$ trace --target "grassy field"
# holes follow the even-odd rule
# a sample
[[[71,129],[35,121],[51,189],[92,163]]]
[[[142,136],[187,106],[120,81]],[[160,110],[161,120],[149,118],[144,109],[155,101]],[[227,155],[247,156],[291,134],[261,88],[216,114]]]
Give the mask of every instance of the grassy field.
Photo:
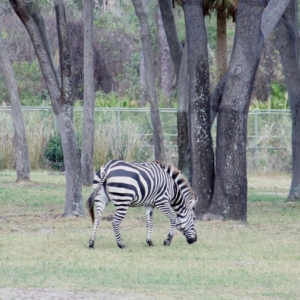
[[[62,175],[39,172],[32,173],[30,183],[15,183],[15,172],[0,172],[0,288],[10,288],[27,289],[31,288],[48,289],[59,291],[99,291],[123,295],[125,299],[300,299],[300,203],[284,203],[289,187],[289,177],[284,175],[260,176],[249,176],[248,225],[230,221],[222,222],[197,222],[198,242],[192,245],[188,245],[181,233],[177,232],[170,247],[163,247],[163,239],[167,236],[169,224],[167,219],[158,211],[154,211],[153,247],[149,248],[145,243],[146,229],[143,210],[138,208],[131,208],[122,225],[121,231],[126,248],[121,250],[117,248],[110,220],[102,221],[99,228],[94,251],[87,248],[92,229],[90,217],[62,218],[65,190],[65,181]],[[110,203],[105,211],[104,216],[113,215],[113,207]],[[89,194],[92,188],[83,188],[84,200]]]

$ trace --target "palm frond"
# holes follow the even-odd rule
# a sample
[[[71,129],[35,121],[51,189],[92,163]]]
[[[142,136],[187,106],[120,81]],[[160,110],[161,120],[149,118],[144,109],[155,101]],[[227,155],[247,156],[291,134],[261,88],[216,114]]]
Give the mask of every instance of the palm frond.
[[[225,10],[227,14],[227,18],[232,17],[233,21],[234,22],[235,22],[237,6],[238,0],[203,0],[203,8],[204,16],[210,16],[212,12],[217,11],[221,9]],[[172,0],[173,6],[173,7],[178,6],[182,6],[183,2],[183,0]]]

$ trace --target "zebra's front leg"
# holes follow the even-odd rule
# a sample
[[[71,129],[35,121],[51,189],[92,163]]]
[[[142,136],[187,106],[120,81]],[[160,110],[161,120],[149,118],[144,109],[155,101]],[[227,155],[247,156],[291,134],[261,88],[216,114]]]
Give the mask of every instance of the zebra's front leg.
[[[151,206],[146,206],[145,209],[146,218],[147,230],[147,239],[146,241],[149,246],[154,246],[153,242],[152,241],[152,237],[153,219],[153,207]]]
[[[126,214],[129,204],[125,205],[123,203],[123,205],[117,208],[112,223],[118,247],[122,249],[123,248],[125,248],[122,238],[120,234],[120,226]]]
[[[164,201],[162,201],[157,205],[156,205],[158,209],[162,212],[169,218],[170,222],[170,230],[167,237],[164,241],[164,245],[167,246],[169,246],[170,245],[172,240],[175,233],[176,225],[176,216],[173,211],[168,200]]]
[[[95,239],[96,235],[96,232],[100,222],[102,214],[105,208],[109,201],[109,199],[105,196],[107,195],[100,195],[102,194],[100,191],[100,194],[96,196],[95,202],[96,210],[96,217],[94,221],[93,232],[91,237],[89,241],[89,248],[92,249],[94,248]]]
[[[168,246],[170,245],[175,233],[176,225],[176,217],[174,213],[172,212],[171,211],[172,215],[169,216],[170,222],[170,231],[167,237],[164,241],[164,246]]]

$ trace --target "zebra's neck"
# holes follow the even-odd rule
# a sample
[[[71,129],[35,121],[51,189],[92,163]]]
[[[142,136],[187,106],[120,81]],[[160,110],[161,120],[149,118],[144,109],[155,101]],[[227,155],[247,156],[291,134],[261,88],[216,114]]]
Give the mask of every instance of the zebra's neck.
[[[180,170],[176,169],[175,167],[170,164],[158,161],[155,162],[169,175],[172,180],[174,184],[174,189],[173,187],[174,194],[171,200],[171,206],[175,206],[182,201],[188,202],[190,199],[194,198],[194,193],[187,180],[182,174]]]

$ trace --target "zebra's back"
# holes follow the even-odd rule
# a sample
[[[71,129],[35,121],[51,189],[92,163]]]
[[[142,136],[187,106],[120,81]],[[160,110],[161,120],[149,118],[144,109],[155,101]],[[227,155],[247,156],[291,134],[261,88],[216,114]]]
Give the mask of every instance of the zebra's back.
[[[170,179],[161,167],[156,162],[140,163],[130,163],[123,161],[111,161],[96,173],[94,183],[95,185],[99,181],[101,177],[100,175],[102,170],[109,170],[104,187],[108,197],[112,201],[116,204],[120,204],[120,202],[124,202],[129,203],[130,206],[144,206],[155,205],[155,201],[159,201],[164,197],[172,197],[169,194]]]

